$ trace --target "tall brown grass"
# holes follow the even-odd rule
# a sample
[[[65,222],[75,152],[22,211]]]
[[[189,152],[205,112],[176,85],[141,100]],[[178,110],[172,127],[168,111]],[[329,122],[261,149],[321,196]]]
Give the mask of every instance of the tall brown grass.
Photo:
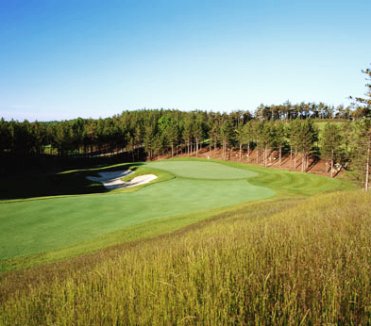
[[[359,192],[334,194],[308,199],[295,205],[288,202],[288,208],[284,210],[285,202],[267,202],[268,207],[262,206],[261,211],[241,211],[205,224],[188,232],[175,234],[128,248],[115,258],[106,260],[88,270],[76,270],[64,277],[56,277],[33,284],[4,298],[0,310],[0,321],[5,325],[178,325],[293,324],[371,324],[371,292],[370,277],[371,249],[371,195]]]

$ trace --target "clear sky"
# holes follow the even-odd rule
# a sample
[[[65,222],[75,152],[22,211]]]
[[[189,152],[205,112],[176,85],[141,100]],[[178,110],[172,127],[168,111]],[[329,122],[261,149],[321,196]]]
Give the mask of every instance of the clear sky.
[[[371,0],[254,0],[119,0],[0,0],[0,115],[8,119],[51,120],[78,117],[104,117],[119,113],[125,109],[154,108],[168,108],[230,111],[240,109],[254,110],[260,103],[278,104],[288,100],[293,102],[308,101],[323,101],[330,104],[347,104],[348,95],[363,95],[365,81],[361,69],[367,68],[371,62]]]

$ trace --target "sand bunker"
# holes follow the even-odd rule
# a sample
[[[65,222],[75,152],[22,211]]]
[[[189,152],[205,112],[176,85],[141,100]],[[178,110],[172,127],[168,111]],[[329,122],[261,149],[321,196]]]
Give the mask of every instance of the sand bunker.
[[[139,185],[148,183],[158,178],[156,177],[158,176],[151,174],[146,174],[148,175],[144,175],[138,176],[134,178],[131,181],[124,183],[127,184],[126,187],[131,187]]]
[[[120,188],[127,188],[137,186],[143,184],[149,183],[157,178],[157,176],[152,174],[138,176],[127,182],[121,180],[121,178],[130,174],[134,171],[126,170],[124,171],[119,171],[99,172],[99,177],[90,176],[86,177],[88,180],[102,183],[105,188],[109,190],[112,190]]]

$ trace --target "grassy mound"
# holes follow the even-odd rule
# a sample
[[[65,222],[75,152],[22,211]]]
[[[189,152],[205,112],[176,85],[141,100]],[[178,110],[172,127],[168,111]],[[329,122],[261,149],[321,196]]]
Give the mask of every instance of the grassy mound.
[[[234,213],[220,215],[217,219],[203,223],[187,232],[175,234],[145,242],[117,251],[114,256],[99,256],[99,264],[89,269],[77,268],[62,276],[51,272],[45,273],[41,270],[30,271],[25,281],[38,279],[38,283],[30,281],[26,290],[22,285],[22,277],[18,277],[19,289],[11,277],[2,279],[3,301],[0,306],[0,320],[5,324],[40,325],[45,324],[72,325],[121,324],[127,325],[150,324],[210,325],[233,324],[366,324],[371,322],[370,313],[371,292],[369,266],[371,258],[371,198],[369,194],[355,193],[338,193],[302,200],[297,199],[273,201],[268,205],[264,203],[253,203],[247,208]]]

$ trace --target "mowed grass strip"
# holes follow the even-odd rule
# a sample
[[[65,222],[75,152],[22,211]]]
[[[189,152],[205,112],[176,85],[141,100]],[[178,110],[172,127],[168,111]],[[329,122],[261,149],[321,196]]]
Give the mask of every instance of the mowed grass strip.
[[[355,185],[348,180],[343,178],[331,178],[313,174],[290,171],[273,168],[268,168],[253,164],[248,164],[236,162],[215,160],[214,162],[222,164],[231,167],[248,170],[251,173],[255,173],[255,176],[249,178],[249,183],[259,186],[267,187],[275,191],[277,196],[281,197],[304,196],[312,196],[321,193],[325,193],[337,191],[349,191],[358,189]]]
[[[370,272],[371,251],[371,199],[370,194],[356,192],[324,195],[308,199],[297,206],[271,215],[262,206],[261,217],[249,219],[249,212],[242,211],[212,222],[190,232],[150,241],[124,251],[113,259],[105,261],[88,271],[76,271],[63,279],[51,278],[8,297],[0,306],[1,322],[6,325],[88,325],[111,324],[134,325],[156,325],[173,324],[182,325],[279,324],[367,324],[371,322],[370,312],[371,292]]]

